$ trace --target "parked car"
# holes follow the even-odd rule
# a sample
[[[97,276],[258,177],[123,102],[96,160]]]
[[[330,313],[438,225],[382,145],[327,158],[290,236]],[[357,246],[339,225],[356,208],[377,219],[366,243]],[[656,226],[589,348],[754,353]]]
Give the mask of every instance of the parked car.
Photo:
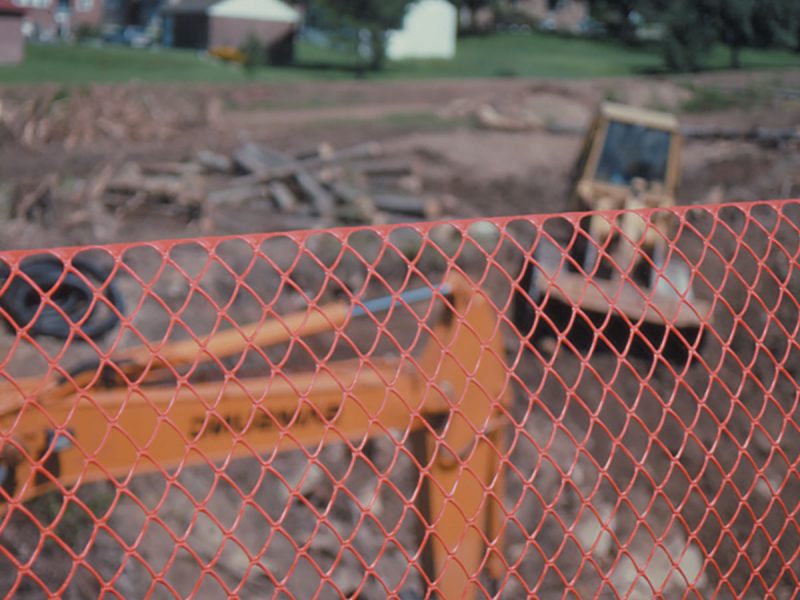
[[[133,25],[120,28],[108,34],[104,37],[104,41],[109,43],[125,45],[138,48],[143,48],[151,46],[155,42],[154,38],[147,28],[140,26],[131,26]]]
[[[601,37],[607,34],[607,29],[604,24],[590,17],[587,17],[580,22],[577,27],[578,34],[589,37]]]

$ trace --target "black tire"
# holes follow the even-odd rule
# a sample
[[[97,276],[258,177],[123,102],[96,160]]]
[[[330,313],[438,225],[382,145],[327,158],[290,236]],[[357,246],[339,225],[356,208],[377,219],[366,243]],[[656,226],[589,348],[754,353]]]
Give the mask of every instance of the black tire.
[[[591,220],[589,216],[581,219],[578,226],[573,229],[574,240],[572,242],[569,253],[574,262],[567,261],[564,266],[571,272],[576,273],[581,271],[578,265],[583,266],[585,263],[590,244],[589,239],[589,229]]]
[[[12,331],[27,327],[30,335],[67,339],[72,333],[76,323],[83,322],[80,329],[89,339],[99,339],[113,329],[120,322],[117,312],[92,303],[95,294],[92,288],[73,271],[81,273],[87,280],[102,284],[108,280],[110,273],[87,260],[75,259],[71,262],[72,271],[64,275],[65,266],[63,260],[51,255],[31,257],[23,261],[19,269],[25,276],[16,275],[6,285],[0,299],[0,306],[4,309],[9,320],[8,325]],[[113,282],[107,282],[104,296],[120,314],[123,310],[122,298]],[[52,302],[59,307],[60,311],[51,305],[42,306],[42,295],[28,280],[45,292],[51,292]],[[4,264],[3,273],[6,277],[10,276],[10,269]]]
[[[533,343],[543,338],[556,336],[552,324],[554,316],[549,309],[555,304],[551,298],[545,302],[540,279],[540,272],[533,260],[526,258],[520,270],[522,274],[520,280],[519,289],[515,290],[512,306],[512,321],[519,332],[521,338]],[[559,319],[556,316],[556,324]]]
[[[537,278],[537,270],[533,262],[526,257],[520,269],[522,275],[520,279],[519,289],[515,289],[512,306],[513,310],[512,315],[512,321],[519,332],[521,337],[526,338],[530,336],[535,320],[535,305],[540,298],[540,294],[536,288]]]
[[[526,257],[520,269],[521,274],[519,288],[515,290],[512,306],[512,320],[522,339],[534,343],[544,338],[565,335],[576,350],[585,352],[591,348],[601,352],[606,351],[624,352],[627,348],[630,355],[653,361],[655,355],[654,350],[673,365],[684,365],[692,359],[695,344],[699,352],[703,341],[701,327],[676,328],[656,323],[643,323],[633,332],[626,319],[618,314],[600,314],[575,307],[550,296],[545,297],[536,263]]]

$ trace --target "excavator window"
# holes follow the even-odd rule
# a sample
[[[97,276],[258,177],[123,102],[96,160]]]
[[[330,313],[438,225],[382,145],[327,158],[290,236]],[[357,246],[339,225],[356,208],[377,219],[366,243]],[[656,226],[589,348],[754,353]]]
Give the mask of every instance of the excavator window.
[[[635,178],[641,178],[651,184],[656,182],[663,183],[666,177],[671,139],[671,135],[669,131],[655,129],[641,125],[613,121],[609,124],[597,170],[596,179],[620,186],[629,186]]]

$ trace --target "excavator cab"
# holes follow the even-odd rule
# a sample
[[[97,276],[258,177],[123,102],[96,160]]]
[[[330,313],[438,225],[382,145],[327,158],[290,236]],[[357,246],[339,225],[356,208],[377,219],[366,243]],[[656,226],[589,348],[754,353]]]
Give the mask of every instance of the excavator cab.
[[[572,174],[571,208],[580,211],[601,211],[580,219],[561,239],[543,234],[532,254],[524,260],[514,305],[514,322],[534,343],[541,338],[568,336],[574,344],[609,346],[619,351],[665,354],[674,359],[684,359],[699,345],[701,330],[711,307],[695,297],[691,287],[692,269],[667,248],[674,223],[669,213],[655,213],[649,218],[633,212],[609,213],[605,211],[668,208],[674,206],[680,171],[681,138],[677,119],[672,115],[609,103],[600,106],[589,130]]]
[[[572,187],[574,208],[578,210],[602,210],[627,208],[626,203],[630,198],[634,187],[644,187],[647,205],[654,207],[668,207],[673,205],[680,174],[680,158],[682,142],[677,119],[673,115],[640,109],[617,104],[605,103],[600,108],[587,134],[581,153],[573,171]]]

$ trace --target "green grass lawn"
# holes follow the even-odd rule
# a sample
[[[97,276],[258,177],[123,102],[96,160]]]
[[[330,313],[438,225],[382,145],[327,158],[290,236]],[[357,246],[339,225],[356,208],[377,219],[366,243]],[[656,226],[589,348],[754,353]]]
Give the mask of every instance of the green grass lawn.
[[[660,67],[660,57],[651,51],[635,50],[613,43],[534,33],[527,35],[520,34],[516,35],[506,34],[492,36],[466,37],[459,41],[457,57],[451,61],[411,61],[390,65],[386,76],[399,77],[466,77],[470,76],[489,77],[595,77],[629,75]]]
[[[28,44],[25,61],[21,65],[0,67],[0,83],[32,83],[47,82],[70,83],[107,82],[124,82],[132,80],[155,81],[235,81],[243,79],[240,70],[216,63],[193,52],[169,50],[142,50],[116,46],[96,47],[77,45],[50,45]]]
[[[0,83],[32,83],[47,82],[70,83],[142,81],[225,82],[241,82],[251,80],[299,80],[354,77],[355,57],[300,42],[297,51],[297,65],[289,68],[262,68],[248,75],[238,66],[222,64],[199,53],[179,50],[143,50],[121,47],[97,47],[73,45],[28,45],[26,61],[22,65],[0,67]],[[492,77],[559,77],[572,78],[632,75],[662,70],[662,62],[657,49],[647,48],[632,49],[612,42],[568,38],[540,33],[468,37],[459,41],[458,56],[452,61],[426,60],[391,62],[383,72],[368,75],[376,79]],[[742,52],[743,68],[762,68],[800,67],[800,54],[778,50],[760,51],[750,50]],[[709,67],[725,69],[729,57],[723,47],[714,52]]]

